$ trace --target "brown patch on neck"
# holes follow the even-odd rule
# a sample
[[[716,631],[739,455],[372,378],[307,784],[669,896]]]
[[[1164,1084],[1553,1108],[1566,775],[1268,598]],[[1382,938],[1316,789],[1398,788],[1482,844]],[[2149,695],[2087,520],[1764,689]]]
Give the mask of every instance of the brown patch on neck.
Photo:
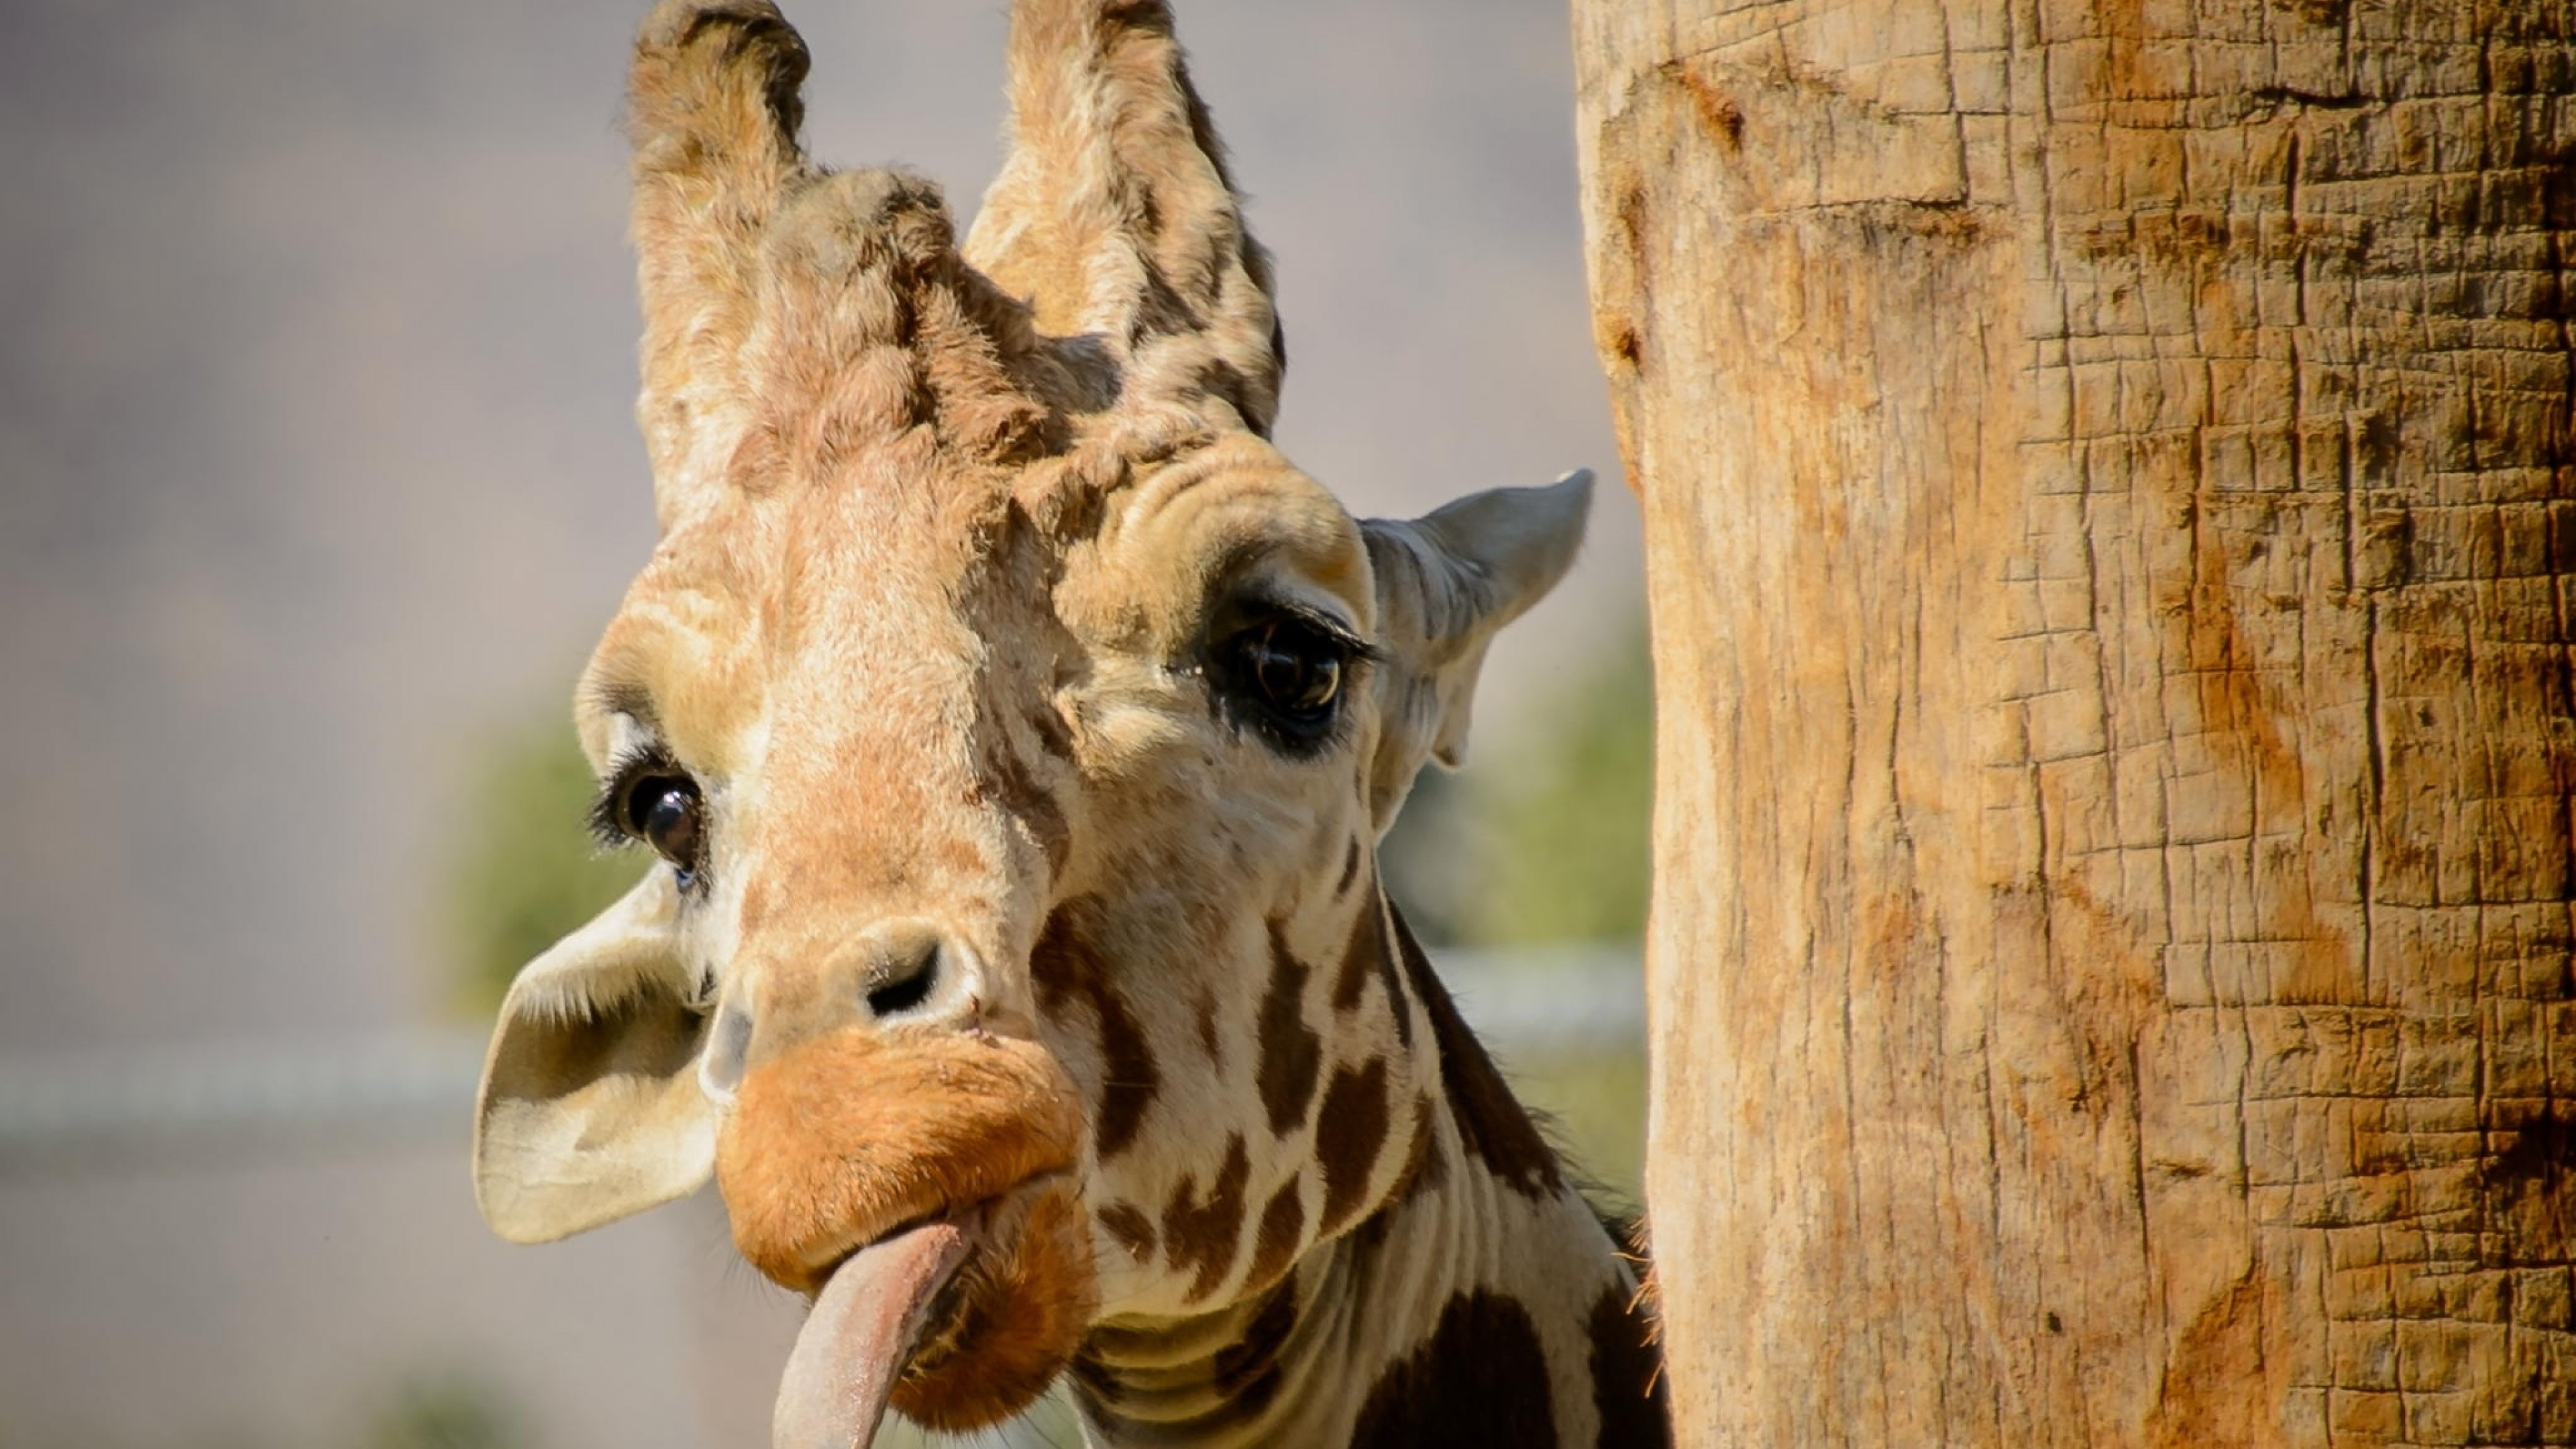
[[[1315,1152],[1323,1171],[1324,1199],[1318,1231],[1327,1235],[1337,1230],[1360,1205],[1389,1132],[1385,1059],[1373,1057],[1362,1069],[1338,1069],[1325,1096],[1316,1131]]]
[[[1192,1302],[1206,1297],[1222,1282],[1236,1255],[1246,1210],[1245,1193],[1250,1166],[1243,1137],[1237,1133],[1229,1137],[1228,1151],[1206,1198],[1197,1197],[1195,1175],[1184,1176],[1175,1187],[1163,1213],[1162,1228],[1167,1264],[1175,1270],[1193,1270],[1195,1275],[1187,1296]]]
[[[1434,1109],[1429,1097],[1416,1098],[1413,1134],[1405,1166],[1394,1192],[1397,1201],[1408,1200],[1417,1193],[1435,1190],[1445,1182],[1445,1162],[1438,1150],[1433,1128]]]
[[[1555,1449],[1557,1439],[1547,1362],[1532,1320],[1518,1301],[1488,1292],[1474,1292],[1451,1299],[1428,1341],[1390,1366],[1370,1389],[1350,1442],[1353,1449],[1422,1449],[1426,1446],[1476,1446],[1480,1449]]]
[[[1301,1180],[1294,1175],[1279,1188],[1265,1208],[1256,1231],[1254,1257],[1248,1282],[1255,1289],[1275,1281],[1288,1269],[1301,1246],[1305,1221]]]
[[[1042,1009],[1052,1015],[1074,998],[1089,1004],[1097,1021],[1104,1072],[1094,1131],[1098,1155],[1104,1162],[1130,1146],[1160,1086],[1159,1071],[1140,1024],[1108,980],[1106,966],[1086,932],[1076,923],[1093,908],[1088,896],[1064,903],[1050,916],[1031,954],[1031,971]]]
[[[1394,1184],[1377,1210],[1352,1229],[1349,1239],[1361,1253],[1374,1253],[1392,1229],[1396,1215],[1422,1194],[1437,1189],[1446,1179],[1445,1161],[1439,1151],[1434,1130],[1434,1109],[1427,1095],[1415,1099],[1412,1134],[1405,1161]]]
[[[1600,1418],[1599,1449],[1626,1449],[1630,1446],[1668,1446],[1670,1437],[1653,1324],[1635,1292],[1615,1283],[1597,1301],[1588,1320],[1594,1399]]]
[[[1114,1202],[1099,1210],[1097,1217],[1104,1230],[1137,1261],[1142,1262],[1153,1256],[1156,1246],[1156,1233],[1151,1219],[1136,1205],[1122,1200]]]
[[[1429,1017],[1440,1052],[1444,1092],[1464,1145],[1499,1179],[1529,1197],[1549,1197],[1564,1191],[1563,1175],[1555,1156],[1457,1010],[1401,915],[1389,902],[1388,912],[1409,985]]]
[[[1217,1019],[1218,1000],[1213,987],[1201,987],[1193,1002],[1193,1023],[1197,1039],[1210,1064],[1221,1071],[1223,1067],[1223,1054]]]
[[[1257,1082],[1273,1135],[1283,1137],[1303,1125],[1319,1079],[1322,1052],[1320,1036],[1304,1020],[1302,997],[1312,969],[1297,959],[1287,945],[1280,924],[1272,921],[1269,927],[1273,971],[1259,1014],[1260,1061]]]

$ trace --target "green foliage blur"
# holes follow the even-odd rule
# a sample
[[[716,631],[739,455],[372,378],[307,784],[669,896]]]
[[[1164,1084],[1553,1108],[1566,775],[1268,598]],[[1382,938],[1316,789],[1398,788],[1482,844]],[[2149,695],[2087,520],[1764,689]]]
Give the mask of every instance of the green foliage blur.
[[[1652,667],[1642,625],[1606,649],[1520,734],[1525,746],[1506,755],[1475,754],[1460,774],[1428,766],[1380,851],[1391,891],[1417,931],[1431,944],[1486,947],[1640,938],[1648,904],[1653,769]]]
[[[375,1415],[367,1431],[364,1449],[520,1449],[528,1443],[515,1410],[492,1387],[469,1375],[443,1374],[406,1382]]]
[[[644,869],[643,857],[633,852],[602,853],[584,824],[595,782],[570,725],[557,710],[546,715],[497,733],[485,748],[468,786],[468,805],[456,818],[471,822],[471,832],[456,842],[451,862],[446,912],[456,971],[449,996],[455,1008],[470,1019],[489,1020],[520,967],[631,888]]]

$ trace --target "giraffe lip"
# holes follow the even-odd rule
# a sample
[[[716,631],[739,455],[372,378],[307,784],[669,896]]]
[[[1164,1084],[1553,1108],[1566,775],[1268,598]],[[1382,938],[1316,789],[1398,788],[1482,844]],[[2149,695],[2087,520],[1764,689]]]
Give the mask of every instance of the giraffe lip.
[[[961,1205],[947,1205],[908,1216],[862,1240],[854,1240],[836,1255],[825,1257],[811,1273],[808,1297],[814,1296],[852,1259],[884,1243],[933,1224],[948,1223],[962,1227],[979,1246],[1035,1195],[1070,1182],[1072,1174],[1062,1169],[1035,1173],[1002,1191]]]
[[[914,1232],[939,1224],[953,1224],[977,1236],[990,1217],[987,1210],[997,1198],[983,1198],[961,1206],[945,1204],[928,1210],[913,1212],[863,1236],[853,1234],[839,1239],[839,1246],[810,1254],[807,1260],[812,1266],[800,1269],[796,1279],[785,1284],[800,1291],[811,1301],[816,1300],[847,1264],[879,1247]]]
[[[962,1210],[944,1208],[939,1211],[919,1214],[904,1219],[863,1241],[858,1242],[820,1267],[814,1277],[816,1295],[850,1261],[881,1245],[934,1224],[951,1223],[963,1226],[980,1223],[982,1203],[976,1203]]]

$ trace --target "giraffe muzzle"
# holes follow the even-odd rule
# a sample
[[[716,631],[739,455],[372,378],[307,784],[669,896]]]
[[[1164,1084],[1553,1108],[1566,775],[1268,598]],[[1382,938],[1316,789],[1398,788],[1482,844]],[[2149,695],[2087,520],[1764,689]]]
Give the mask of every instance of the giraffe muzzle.
[[[962,1431],[1001,1420],[1041,1394],[1077,1346],[1095,1297],[1087,1227],[1074,1182],[1084,1131],[1077,1093],[1051,1054],[1034,1042],[980,1033],[887,1037],[856,1029],[805,1040],[745,1072],[717,1143],[717,1173],[739,1251],[765,1275],[816,1300],[781,1387],[776,1420],[777,1449],[864,1446],[888,1403],[933,1428]]]

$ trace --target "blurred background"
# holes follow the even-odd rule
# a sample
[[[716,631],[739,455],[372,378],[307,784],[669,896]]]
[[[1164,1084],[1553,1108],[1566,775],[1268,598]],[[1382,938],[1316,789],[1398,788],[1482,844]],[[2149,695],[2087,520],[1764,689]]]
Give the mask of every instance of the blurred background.
[[[619,88],[640,1],[377,0],[0,0],[0,820],[0,1448],[563,1449],[757,1444],[799,1305],[733,1262],[719,1206],[704,1196],[559,1246],[511,1249],[480,1226],[464,1158],[481,1033],[507,973],[642,867],[591,858],[576,818],[588,785],[565,722],[572,675],[652,539],[647,478],[630,414],[636,323],[624,240]],[[1418,514],[1459,493],[1592,465],[1605,479],[1588,554],[1559,595],[1505,636],[1487,670],[1471,767],[1426,783],[1386,850],[1394,887],[1510,1072],[1613,1194],[1633,1190],[1643,1123],[1634,937],[1643,915],[1651,738],[1635,513],[1619,481],[1585,305],[1561,0],[1180,0],[1181,29],[1278,268],[1293,365],[1278,441],[1361,514]],[[1001,4],[790,0],[815,54],[807,137],[828,162],[909,162],[967,211],[999,159]]]

